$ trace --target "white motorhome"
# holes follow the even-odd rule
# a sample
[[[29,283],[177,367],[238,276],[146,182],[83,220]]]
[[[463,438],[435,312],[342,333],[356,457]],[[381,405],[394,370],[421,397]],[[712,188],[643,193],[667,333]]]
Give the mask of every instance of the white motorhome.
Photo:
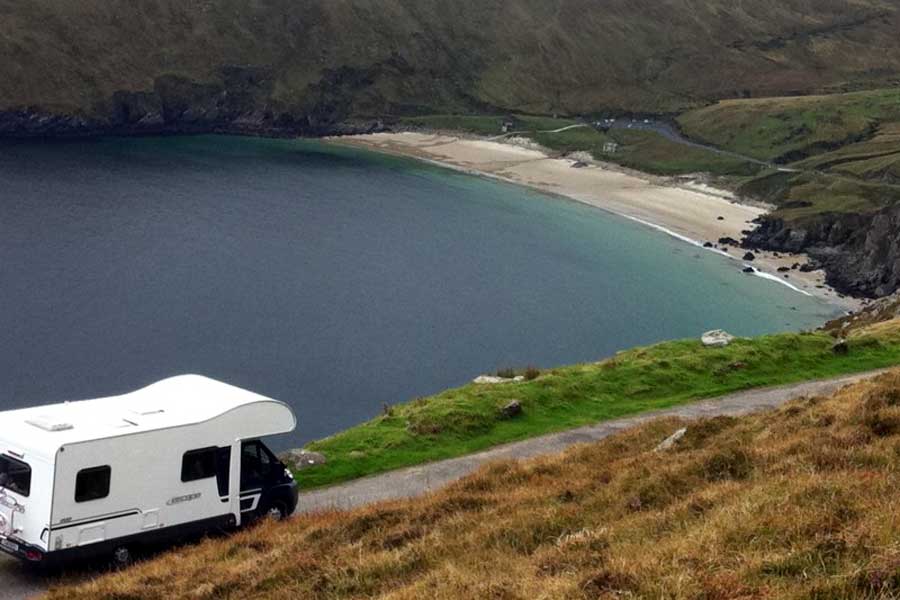
[[[264,514],[280,518],[292,514],[297,502],[297,487],[288,470],[258,438],[288,432],[296,427],[296,418],[287,404],[195,374],[169,378],[132,393],[119,396],[0,412],[0,550],[30,562],[48,563],[81,556],[112,555],[117,562],[128,563],[135,548],[218,528],[233,528]]]

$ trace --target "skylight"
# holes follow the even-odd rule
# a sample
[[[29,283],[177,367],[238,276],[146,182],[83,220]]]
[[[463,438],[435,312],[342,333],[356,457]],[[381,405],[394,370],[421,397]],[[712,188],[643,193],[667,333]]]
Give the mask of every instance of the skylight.
[[[48,415],[40,415],[32,419],[24,421],[28,424],[49,432],[58,432],[73,429],[73,425],[69,422],[63,421]]]

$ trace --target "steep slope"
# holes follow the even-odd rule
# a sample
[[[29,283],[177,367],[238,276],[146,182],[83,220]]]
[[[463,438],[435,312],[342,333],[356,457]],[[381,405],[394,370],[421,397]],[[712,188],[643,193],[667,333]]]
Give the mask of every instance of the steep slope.
[[[275,131],[315,134],[364,125],[383,115],[485,110],[578,113],[612,109],[626,111],[674,111],[724,97],[797,93],[869,85],[896,80],[900,73],[899,0],[811,0],[689,1],[496,0],[491,2],[422,0],[210,0],[185,2],[172,0],[84,0],[77,2],[0,0],[0,133],[24,135],[101,131],[228,130]]]
[[[896,516],[900,477],[896,468],[900,437],[900,373],[895,372],[824,398],[803,399],[774,412],[743,418],[717,418],[695,422],[661,420],[550,459],[493,465],[427,498],[375,506],[351,512],[306,516],[173,552],[151,562],[74,587],[61,587],[50,592],[50,599],[197,598],[601,598],[628,597],[707,598],[891,598],[900,594],[896,543],[900,530]],[[656,452],[653,448],[682,426],[688,433],[672,449]]]
[[[890,328],[894,325],[893,321],[900,318],[900,293],[895,293],[872,302],[861,310],[854,314],[844,316],[826,323],[823,330],[837,337],[847,338],[866,334],[884,328]]]

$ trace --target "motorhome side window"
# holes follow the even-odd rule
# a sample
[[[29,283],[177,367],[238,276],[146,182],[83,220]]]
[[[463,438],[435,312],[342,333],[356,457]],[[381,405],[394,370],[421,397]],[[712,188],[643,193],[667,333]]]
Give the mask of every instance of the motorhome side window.
[[[30,495],[31,473],[31,469],[29,465],[24,462],[8,456],[0,456],[0,488],[11,491],[26,497]]]
[[[182,482],[187,482],[210,478],[216,476],[216,459],[217,447],[207,448],[189,451],[184,454],[183,459],[181,475]]]
[[[86,502],[105,498],[109,495],[111,474],[111,468],[107,465],[80,470],[76,476],[75,497],[75,502]]]

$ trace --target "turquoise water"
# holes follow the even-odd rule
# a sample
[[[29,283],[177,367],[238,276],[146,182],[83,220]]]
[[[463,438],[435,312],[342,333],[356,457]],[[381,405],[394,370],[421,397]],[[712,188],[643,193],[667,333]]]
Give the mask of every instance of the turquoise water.
[[[5,408],[124,392],[175,373],[204,373],[289,402],[297,409],[301,428],[285,445],[320,437],[374,416],[383,406],[461,384],[479,374],[508,366],[549,366],[599,359],[627,347],[724,328],[740,336],[813,327],[834,314],[834,308],[778,284],[743,275],[737,263],[601,211],[524,189],[407,160],[313,142],[206,136],[0,145],[0,407]]]

